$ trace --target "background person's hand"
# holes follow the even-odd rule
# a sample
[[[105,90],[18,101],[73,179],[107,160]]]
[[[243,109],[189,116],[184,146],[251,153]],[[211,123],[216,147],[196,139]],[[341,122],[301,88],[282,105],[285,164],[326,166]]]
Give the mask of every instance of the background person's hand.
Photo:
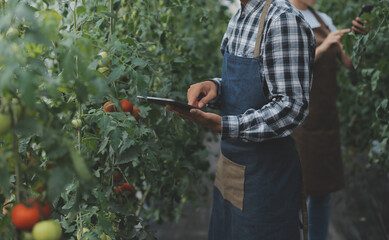
[[[340,30],[329,33],[325,40],[323,42],[319,47],[321,47],[324,49],[322,50],[327,50],[331,45],[336,44],[341,48],[342,48],[342,42],[341,44],[343,34],[347,33],[351,31],[350,29],[344,29]]]
[[[352,30],[356,32],[357,33],[365,35],[370,31],[370,28],[365,28],[364,25],[369,21],[363,21],[358,17],[356,17],[355,20],[352,21]]]
[[[221,118],[219,115],[212,113],[204,112],[198,109],[192,109],[189,111],[185,109],[168,105],[166,107],[167,111],[168,110],[183,118],[190,120],[206,127],[211,129],[212,130],[220,133],[221,131]]]
[[[191,85],[187,92],[187,94],[188,104],[196,107],[201,108],[204,106],[211,100],[217,96],[217,85],[212,81],[204,81],[199,83]],[[200,97],[198,96],[204,96],[200,99],[197,99]]]

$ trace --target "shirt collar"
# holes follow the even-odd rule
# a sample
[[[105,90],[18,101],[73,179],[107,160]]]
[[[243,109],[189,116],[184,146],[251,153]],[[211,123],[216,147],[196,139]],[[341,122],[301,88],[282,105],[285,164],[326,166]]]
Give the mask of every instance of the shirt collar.
[[[259,6],[263,4],[266,0],[249,0],[247,4],[244,7],[242,4],[241,8],[242,6],[242,12],[248,13],[252,12],[259,4]]]

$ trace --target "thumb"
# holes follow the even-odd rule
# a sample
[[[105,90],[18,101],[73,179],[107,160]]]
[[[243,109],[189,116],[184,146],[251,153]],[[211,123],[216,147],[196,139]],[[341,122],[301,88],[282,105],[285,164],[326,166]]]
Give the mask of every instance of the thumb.
[[[204,106],[215,97],[216,96],[214,96],[211,94],[207,94],[207,95],[200,99],[199,102],[198,106],[201,108]]]

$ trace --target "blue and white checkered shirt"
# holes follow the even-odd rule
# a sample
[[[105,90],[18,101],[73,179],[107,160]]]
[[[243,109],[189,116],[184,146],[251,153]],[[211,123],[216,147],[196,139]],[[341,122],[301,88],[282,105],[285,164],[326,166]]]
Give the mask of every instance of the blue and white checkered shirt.
[[[308,114],[308,105],[312,76],[312,69],[315,51],[315,39],[310,27],[306,22],[301,13],[285,0],[274,0],[269,9],[264,28],[260,54],[261,76],[266,84],[264,88],[266,96],[269,102],[260,109],[249,109],[241,115],[233,116],[222,116],[222,139],[232,138],[247,141],[259,142],[271,139],[289,136],[295,128],[302,123]],[[259,18],[266,0],[251,0],[237,12],[230,21],[222,42],[221,47],[222,54],[226,51],[233,55],[253,58],[259,23]],[[213,102],[218,103],[222,83],[222,79],[213,80],[219,85],[218,96]]]

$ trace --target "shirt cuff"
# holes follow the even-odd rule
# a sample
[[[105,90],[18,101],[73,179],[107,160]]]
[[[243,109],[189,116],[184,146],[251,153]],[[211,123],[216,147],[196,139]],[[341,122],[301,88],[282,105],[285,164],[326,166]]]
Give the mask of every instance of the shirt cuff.
[[[222,116],[222,125],[221,138],[224,139],[235,139],[239,138],[239,120],[237,116]]]

